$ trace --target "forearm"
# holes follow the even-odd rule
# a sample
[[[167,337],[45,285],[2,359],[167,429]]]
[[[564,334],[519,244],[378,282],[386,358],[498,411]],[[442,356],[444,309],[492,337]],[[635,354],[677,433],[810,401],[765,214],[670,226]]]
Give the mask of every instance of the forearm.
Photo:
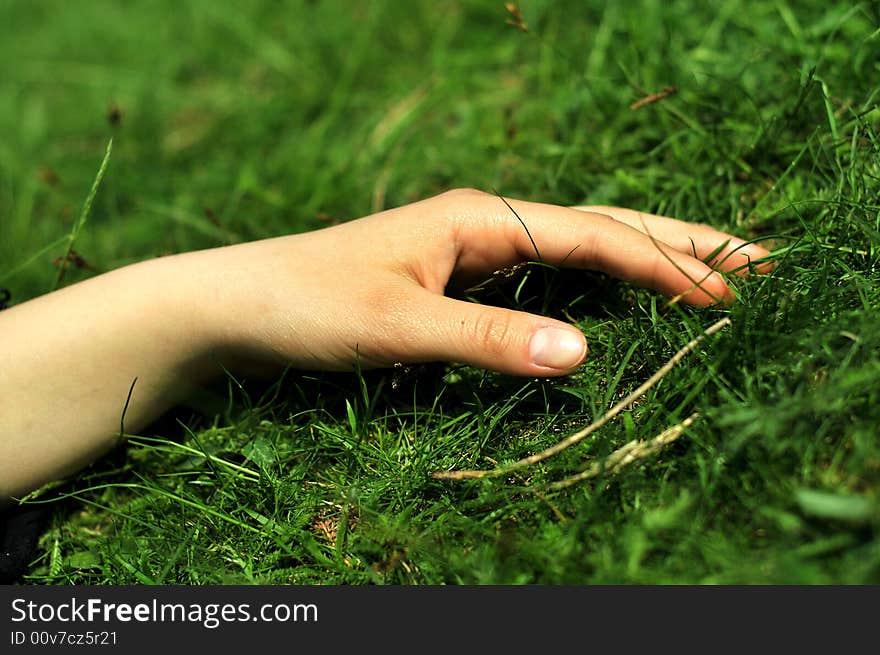
[[[198,276],[189,275],[192,269],[177,256],[145,262],[108,273],[0,312],[0,505],[45,483],[72,473],[113,446],[120,433],[122,415],[131,385],[136,380],[125,416],[125,431],[136,431],[167,409],[192,387],[220,369],[212,360],[212,343],[201,307]]]

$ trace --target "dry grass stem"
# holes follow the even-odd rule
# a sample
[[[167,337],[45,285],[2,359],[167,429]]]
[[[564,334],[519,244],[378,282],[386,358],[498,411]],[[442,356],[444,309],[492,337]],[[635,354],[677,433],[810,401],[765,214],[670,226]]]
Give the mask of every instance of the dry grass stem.
[[[674,441],[698,418],[698,414],[694,413],[682,422],[667,429],[649,441],[641,440],[633,440],[611,453],[604,461],[594,463],[587,469],[579,473],[550,484],[544,487],[548,490],[560,490],[574,485],[585,480],[596,477],[602,473],[615,474],[625,467],[634,462],[652,456],[658,452],[665,446]]]
[[[731,324],[730,318],[726,317],[712,325],[685,345],[646,381],[614,406],[601,417],[585,428],[573,434],[544,450],[508,465],[489,470],[438,471],[431,474],[435,479],[458,480],[504,475],[519,469],[539,463],[578,443],[606,424],[648,391],[664,377],[705,338]]]
[[[661,91],[644,97],[632,103],[629,107],[633,110],[639,109],[640,107],[660,101],[679,92],[676,87],[666,86]]]

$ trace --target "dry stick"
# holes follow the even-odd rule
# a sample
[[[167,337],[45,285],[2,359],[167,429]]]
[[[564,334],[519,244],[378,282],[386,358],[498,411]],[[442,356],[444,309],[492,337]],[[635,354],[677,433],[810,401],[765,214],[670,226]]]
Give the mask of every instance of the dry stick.
[[[439,471],[432,473],[432,477],[438,479],[461,480],[503,475],[522,468],[536,464],[578,443],[603,426],[643,395],[658,382],[705,338],[730,325],[731,320],[726,316],[711,326],[684,346],[647,380],[597,420],[582,430],[573,434],[554,445],[540,452],[503,467],[486,470]]]
[[[660,101],[679,92],[676,87],[669,86],[665,86],[661,91],[644,97],[632,103],[629,107],[633,110],[639,109],[640,107]]]
[[[580,482],[597,476],[603,472],[610,474],[616,473],[626,466],[639,459],[643,459],[655,454],[666,445],[676,440],[686,428],[693,424],[699,415],[694,413],[682,422],[665,430],[659,435],[649,441],[639,440],[633,440],[613,452],[602,462],[594,463],[587,469],[579,473],[549,484],[543,487],[547,490],[560,490],[574,485]]]

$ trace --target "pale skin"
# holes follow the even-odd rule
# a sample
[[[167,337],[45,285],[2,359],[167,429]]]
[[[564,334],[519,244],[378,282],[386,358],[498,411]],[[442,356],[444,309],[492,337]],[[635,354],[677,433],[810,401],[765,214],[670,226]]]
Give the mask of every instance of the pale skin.
[[[534,240],[545,263],[600,271],[690,304],[706,306],[735,300],[724,277],[701,260],[727,241],[715,264],[717,270],[740,275],[769,270],[769,264],[748,265],[768,256],[768,250],[708,226],[614,207],[569,207],[506,199],[528,227],[529,233],[499,196],[471,190],[455,191],[322,230],[153,259],[106,273],[0,312],[0,504],[9,503],[43,484],[68,476],[110,449],[119,438],[121,413],[133,381],[137,378],[125,416],[125,433],[138,432],[197,387],[224,373],[223,369],[265,373],[288,365],[295,369],[345,371],[427,361],[458,362],[511,375],[545,377],[569,374],[587,358],[587,343],[577,327],[546,317],[449,298],[448,289],[482,280],[498,269],[535,258]]]

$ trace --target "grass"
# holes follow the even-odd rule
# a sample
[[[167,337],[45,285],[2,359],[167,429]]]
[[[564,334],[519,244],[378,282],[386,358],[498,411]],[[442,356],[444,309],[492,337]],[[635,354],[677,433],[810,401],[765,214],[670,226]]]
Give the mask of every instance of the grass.
[[[185,3],[0,3],[0,192],[0,281],[19,302],[52,289],[69,247],[64,284],[150,256],[312,229],[465,185],[558,204],[614,204],[705,222],[772,245],[778,266],[772,275],[736,284],[739,302],[728,310],[689,309],[601,275],[526,267],[518,277],[483,291],[480,299],[566,317],[584,329],[591,357],[576,374],[561,380],[517,379],[445,364],[359,375],[288,373],[270,385],[227,378],[76,478],[35,498],[51,508],[51,518],[25,580],[33,584],[270,583],[340,584],[699,583],[863,584],[880,582],[880,111],[880,11],[871,2],[538,2],[520,2],[527,33],[514,27],[501,1],[347,2]],[[433,471],[500,466],[542,450],[589,424],[643,382],[686,342],[726,315],[732,325],[709,338],[625,412],[577,445],[537,465],[501,477],[459,481],[436,480]],[[546,485],[597,464],[631,439],[651,439],[696,412],[700,417],[659,454],[556,491]],[[82,208],[112,138],[112,154],[87,218]],[[678,92],[631,110],[632,104],[667,87]]]

